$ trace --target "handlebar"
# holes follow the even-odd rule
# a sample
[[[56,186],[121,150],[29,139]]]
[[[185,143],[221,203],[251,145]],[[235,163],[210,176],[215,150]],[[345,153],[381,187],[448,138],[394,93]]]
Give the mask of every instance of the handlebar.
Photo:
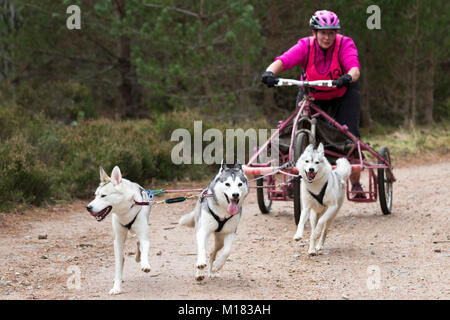
[[[290,79],[277,78],[277,84],[276,82],[275,86],[294,86],[292,85],[299,86],[305,86],[309,87],[313,86],[322,87],[328,87],[333,88],[331,87],[336,87],[336,80],[326,80],[306,81],[302,81]]]

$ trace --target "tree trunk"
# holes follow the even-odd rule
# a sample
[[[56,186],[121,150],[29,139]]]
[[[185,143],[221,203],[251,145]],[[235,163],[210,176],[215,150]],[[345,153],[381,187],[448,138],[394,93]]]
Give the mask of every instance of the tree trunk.
[[[370,95],[369,72],[369,67],[370,63],[369,63],[371,55],[370,52],[370,42],[368,37],[365,44],[365,52],[363,62],[364,69],[361,71],[362,75],[362,94],[361,117],[361,127],[372,128],[373,123],[370,112]]]
[[[425,111],[424,118],[426,125],[431,125],[433,121],[434,96],[434,86],[435,64],[435,59],[431,58],[429,63],[428,70],[426,70],[425,86],[424,99],[424,113]]]
[[[250,97],[249,90],[248,91],[249,84],[245,82],[249,80],[248,76],[250,73],[250,68],[248,64],[248,62],[244,62],[244,64],[242,67],[240,86],[239,95],[240,109],[241,107],[242,112],[247,113],[249,112],[250,101]]]
[[[0,17],[3,21],[4,27],[2,36],[7,38],[16,31],[16,11],[15,6],[13,1],[5,0],[0,4],[4,7],[0,9]],[[10,56],[11,50],[9,41],[5,41],[3,45],[2,51],[0,53],[1,73],[6,80],[10,73],[13,66],[10,61]]]
[[[407,127],[410,123],[410,108],[411,102],[412,90],[411,85],[412,71],[408,68],[406,71],[405,92],[403,107],[404,121],[402,126]]]
[[[118,47],[119,55],[117,67],[121,77],[121,82],[118,88],[121,96],[124,107],[121,114],[126,117],[136,117],[142,112],[140,108],[141,106],[141,89],[137,82],[137,75],[135,67],[131,64],[131,48],[129,35],[120,35]],[[122,21],[126,18],[125,0],[116,0],[116,3],[119,16]]]
[[[418,60],[418,54],[419,32],[419,0],[416,0],[416,5],[414,9],[415,11],[415,36],[413,40],[413,54],[412,69],[411,90],[411,125],[415,127],[417,116],[417,82]]]
[[[266,20],[268,32],[267,47],[268,51],[271,51],[275,48],[279,48],[279,32],[280,26],[278,1],[272,1],[268,10],[269,11]],[[266,110],[266,113],[270,113],[270,110],[276,107],[274,96],[274,92],[273,88],[267,88],[264,84],[264,106]],[[292,105],[293,104],[294,106],[296,97],[294,97]],[[261,75],[265,69],[260,71]],[[266,65],[268,66],[272,61],[271,61]]]
[[[198,19],[200,23],[200,28],[198,35],[197,42],[198,40],[199,53],[203,55],[205,59],[205,61],[209,61],[208,53],[206,49],[206,44],[204,39],[203,34],[207,28],[207,22],[208,24],[207,18],[204,14],[204,0],[200,0],[200,6],[199,10]],[[210,101],[213,95],[209,80],[209,66],[206,62],[200,66],[199,73],[202,79],[202,86],[205,97],[206,95],[205,104],[207,105],[211,105]]]

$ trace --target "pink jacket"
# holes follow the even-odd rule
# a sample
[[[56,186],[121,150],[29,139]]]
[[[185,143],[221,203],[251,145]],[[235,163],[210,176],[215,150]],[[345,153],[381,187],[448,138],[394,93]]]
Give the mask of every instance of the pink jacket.
[[[329,63],[325,72],[319,72],[314,62],[317,55],[317,48],[314,43],[315,41],[314,37],[309,37],[309,55],[306,70],[306,80],[312,81],[319,80],[336,80],[344,74],[343,68],[339,60],[340,49],[342,49],[341,45],[343,40],[343,36],[337,33],[335,41],[334,50],[332,50],[332,54],[331,63]],[[345,86],[341,88],[336,88],[314,87],[317,91],[309,93],[313,98],[319,100],[328,100],[341,97],[346,93],[347,88]]]
[[[308,57],[308,41],[309,37],[303,37],[296,44],[280,56],[276,57],[275,60],[281,60],[283,64],[283,71],[294,67],[295,66],[300,65],[304,70]],[[338,57],[344,72],[347,73],[352,67],[356,67],[360,68],[357,49],[352,39],[348,37],[343,36],[341,49]],[[316,47],[315,68],[321,73],[326,72],[332,58],[332,54],[335,44],[326,51],[320,49],[316,39],[314,43]]]

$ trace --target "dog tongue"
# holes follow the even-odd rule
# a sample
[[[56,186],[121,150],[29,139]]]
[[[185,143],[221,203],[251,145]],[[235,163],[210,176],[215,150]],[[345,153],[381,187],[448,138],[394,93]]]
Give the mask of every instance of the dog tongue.
[[[227,211],[230,215],[236,215],[239,211],[239,207],[235,201],[233,200],[231,200],[228,206]]]
[[[311,180],[315,177],[315,173],[308,172],[307,175],[310,180]]]

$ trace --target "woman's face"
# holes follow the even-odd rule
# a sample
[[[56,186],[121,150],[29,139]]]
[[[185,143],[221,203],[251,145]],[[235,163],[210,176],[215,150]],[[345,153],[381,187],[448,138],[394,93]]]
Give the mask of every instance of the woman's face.
[[[320,47],[321,48],[325,50],[331,47],[333,44],[336,38],[336,30],[329,29],[325,29],[323,30],[317,30],[314,34],[314,35],[317,40]]]

